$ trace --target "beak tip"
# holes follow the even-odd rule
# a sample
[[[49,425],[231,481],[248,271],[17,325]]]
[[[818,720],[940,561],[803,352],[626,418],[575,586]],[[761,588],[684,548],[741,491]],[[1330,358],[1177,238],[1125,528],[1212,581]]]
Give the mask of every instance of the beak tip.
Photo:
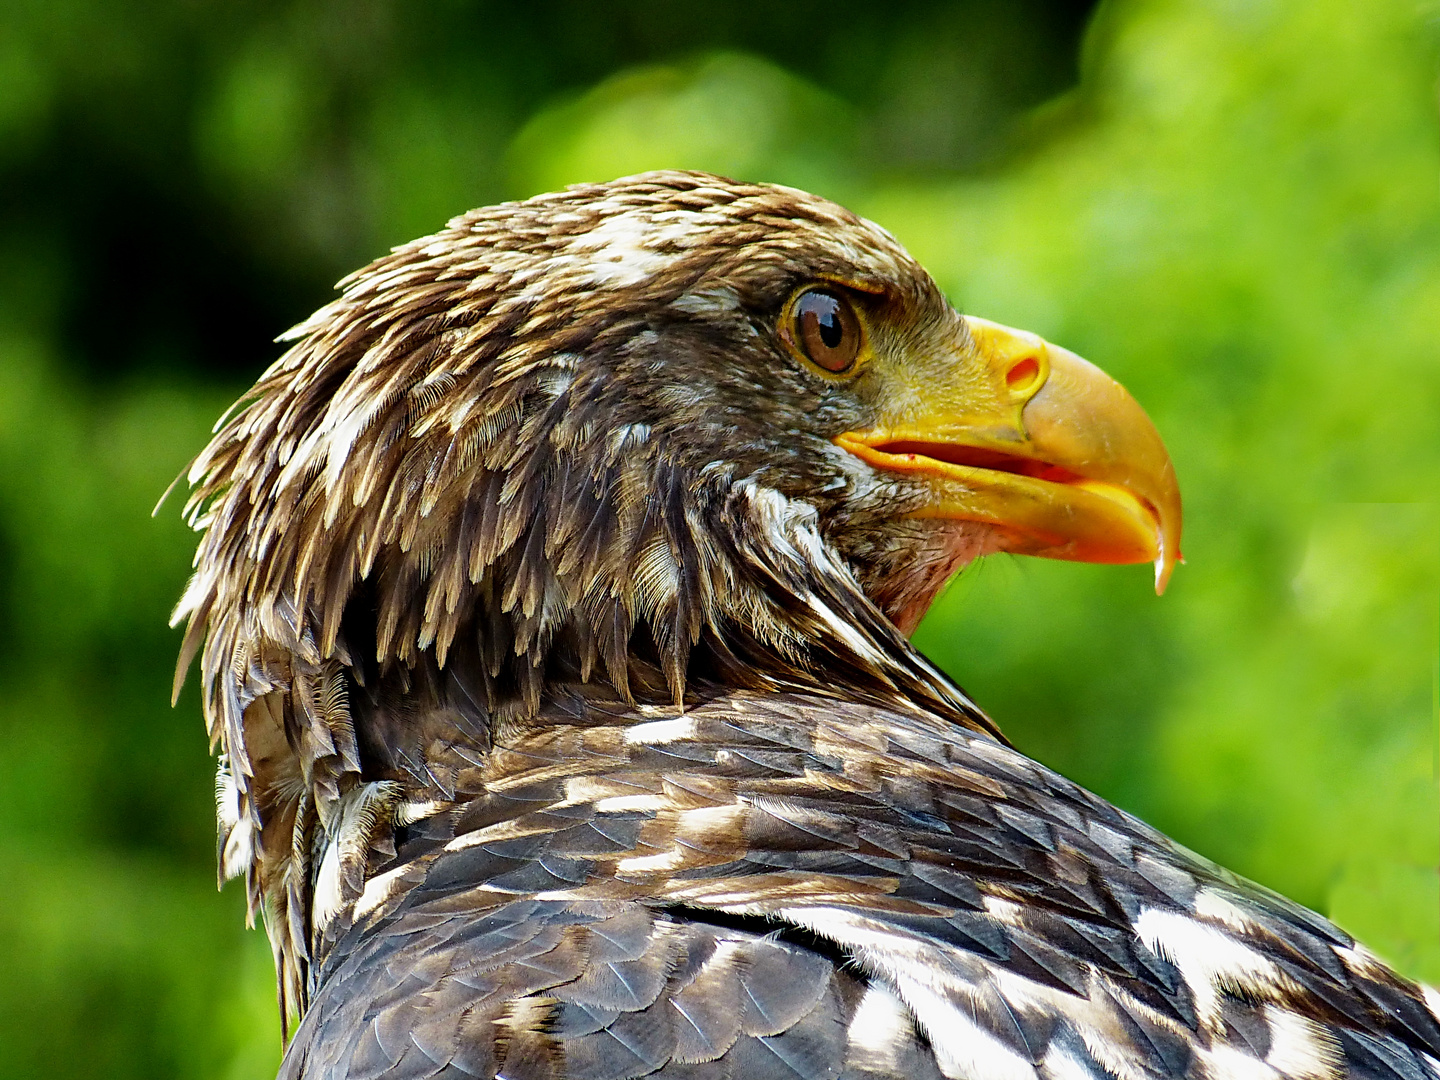
[[[1183,557],[1178,555],[1172,555],[1162,547],[1154,562],[1155,574],[1155,591],[1157,596],[1162,596],[1165,592],[1171,578],[1175,566],[1184,563]]]

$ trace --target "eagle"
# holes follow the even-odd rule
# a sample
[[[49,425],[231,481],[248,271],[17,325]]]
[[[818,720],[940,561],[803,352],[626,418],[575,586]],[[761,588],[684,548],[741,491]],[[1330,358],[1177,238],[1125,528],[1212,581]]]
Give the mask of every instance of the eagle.
[[[1400,976],[1328,920],[1216,866],[1015,750],[971,698],[911,645],[908,636],[956,568],[993,551],[1108,563],[1153,562],[1161,589],[1180,555],[1180,493],[1164,444],[1136,400],[1098,368],[1040,337],[956,312],[921,266],[882,228],[804,191],[689,172],[655,172],[472,211],[341,281],[338,298],[287,334],[288,349],[223,419],[189,471],[188,521],[203,534],[175,620],[187,623],[176,686],[198,654],[207,730],[219,753],[217,794],[221,880],[240,876],[274,947],[282,1018],[296,1017],[280,1072],[286,1078],[624,1078],[1070,1080],[1436,1080],[1440,1075],[1440,995]]]

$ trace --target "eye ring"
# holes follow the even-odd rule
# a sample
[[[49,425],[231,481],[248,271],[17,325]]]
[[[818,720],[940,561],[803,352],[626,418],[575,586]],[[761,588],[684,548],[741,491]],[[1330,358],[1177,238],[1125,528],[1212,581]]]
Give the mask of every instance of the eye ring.
[[[821,286],[808,286],[796,294],[788,306],[784,323],[785,335],[792,348],[812,364],[830,374],[844,374],[852,369],[863,348],[864,334],[860,319],[849,300],[837,290]]]

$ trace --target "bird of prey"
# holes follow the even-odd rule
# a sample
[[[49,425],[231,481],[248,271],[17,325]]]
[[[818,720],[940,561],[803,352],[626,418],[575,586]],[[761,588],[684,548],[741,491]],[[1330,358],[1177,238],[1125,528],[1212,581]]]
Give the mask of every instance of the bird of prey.
[[[695,173],[663,171],[473,211],[350,276],[230,414],[191,468],[190,520],[203,534],[176,620],[188,620],[179,676],[199,654],[206,722],[221,755],[217,785],[221,874],[242,877],[273,942],[283,1015],[298,1015],[281,1075],[312,1078],[960,1078],[964,1080],[1434,1080],[1440,1076],[1440,997],[1397,974],[1327,920],[1216,867],[1010,747],[981,709],[907,641],[936,592],[960,565],[995,550],[1110,563],[1154,562],[1161,587],[1179,555],[1179,490],[1163,444],[1138,404],[1099,369],[1039,337],[955,312],[923,269],[881,228],[806,192]]]

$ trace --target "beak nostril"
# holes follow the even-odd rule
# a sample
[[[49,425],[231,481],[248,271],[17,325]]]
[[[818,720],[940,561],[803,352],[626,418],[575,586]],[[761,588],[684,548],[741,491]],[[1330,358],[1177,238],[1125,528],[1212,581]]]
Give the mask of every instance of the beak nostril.
[[[1026,357],[1010,368],[1006,375],[1006,385],[1012,393],[1021,394],[1034,389],[1040,374],[1040,363],[1035,357]]]

